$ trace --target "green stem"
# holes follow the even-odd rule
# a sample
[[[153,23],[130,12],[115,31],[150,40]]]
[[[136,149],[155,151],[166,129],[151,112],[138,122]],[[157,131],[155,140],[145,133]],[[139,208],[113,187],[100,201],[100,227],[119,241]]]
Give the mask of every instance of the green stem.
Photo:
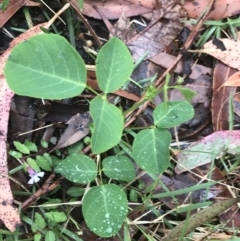
[[[99,95],[99,93],[95,91],[92,87],[88,86],[86,86],[86,90],[87,89],[92,92],[97,96]]]
[[[123,113],[124,117],[125,116],[130,112],[133,111],[138,108],[148,100],[143,99],[145,100],[140,101],[140,102],[135,104],[130,108],[124,112]]]

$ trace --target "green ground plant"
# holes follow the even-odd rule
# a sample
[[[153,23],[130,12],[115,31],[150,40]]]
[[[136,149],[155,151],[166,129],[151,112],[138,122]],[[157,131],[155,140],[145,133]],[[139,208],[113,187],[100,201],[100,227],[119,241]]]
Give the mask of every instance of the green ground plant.
[[[93,127],[91,135],[91,147],[93,154],[99,155],[100,161],[97,165],[95,160],[86,155],[75,153],[69,154],[65,159],[52,162],[50,155],[28,159],[25,168],[30,167],[39,173],[42,169],[46,171],[53,170],[72,182],[80,184],[89,184],[83,193],[82,210],[86,224],[93,232],[102,237],[110,237],[117,234],[126,219],[128,212],[128,198],[121,185],[112,182],[106,184],[102,179],[102,174],[111,179],[123,182],[131,182],[136,176],[134,160],[139,167],[152,175],[158,175],[166,171],[170,164],[169,148],[171,140],[171,135],[167,128],[175,127],[191,119],[195,113],[191,104],[187,100],[168,102],[166,92],[170,88],[167,83],[161,90],[156,90],[152,86],[148,87],[145,101],[151,99],[161,91],[165,93],[165,101],[156,107],[153,113],[154,125],[136,132],[127,130],[134,138],[132,146],[128,146],[122,138],[125,133],[124,124],[126,117],[120,108],[108,102],[107,95],[121,88],[129,79],[132,73],[134,65],[130,52],[122,41],[114,37],[109,40],[99,51],[96,61],[96,73],[98,84],[103,93],[99,94],[86,85],[86,67],[81,57],[69,43],[62,37],[52,34],[42,34],[33,37],[17,46],[13,49],[4,69],[8,85],[16,94],[38,98],[57,100],[74,97],[80,94],[86,89],[93,91],[97,96],[90,103],[90,114],[93,120]],[[34,221],[30,221],[25,217],[24,221],[30,224],[33,230],[44,229],[46,234],[51,238],[46,240],[56,240],[51,237],[57,233],[59,222],[65,221],[65,214],[55,214],[62,219],[56,218],[54,226],[46,230],[46,224],[41,218],[52,215],[35,213]],[[31,151],[35,151],[33,143],[20,144],[16,142],[15,146],[19,152],[11,153],[14,157],[21,158],[21,153],[27,154]],[[102,159],[99,154],[113,148],[116,154]],[[176,87],[187,97],[194,94],[178,86]],[[126,148],[128,156],[124,155]]]

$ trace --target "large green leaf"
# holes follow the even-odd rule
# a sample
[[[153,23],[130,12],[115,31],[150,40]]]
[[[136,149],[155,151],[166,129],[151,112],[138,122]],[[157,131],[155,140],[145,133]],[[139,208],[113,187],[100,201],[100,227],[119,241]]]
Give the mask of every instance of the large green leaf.
[[[133,70],[133,61],[130,53],[128,49],[124,43],[120,39],[113,37],[102,47],[98,54],[96,62],[96,74],[99,86],[102,91],[106,93],[114,92],[118,89],[127,81],[131,74]]]
[[[124,123],[123,115],[119,109],[113,105],[104,100],[99,97],[96,97],[91,101],[90,106],[90,113],[92,117],[94,125],[93,133],[91,141],[92,152],[95,154],[101,153],[113,147],[118,144],[121,139]]]
[[[85,183],[93,181],[96,177],[97,173],[97,168],[94,160],[87,156],[80,154],[74,153],[62,160],[60,163],[55,169],[55,172],[62,174],[67,179],[73,182],[80,183]]]
[[[170,143],[171,141],[171,137],[170,133],[166,130],[160,130],[156,128],[155,129],[141,130],[136,136],[133,143],[133,156],[138,165],[144,170],[156,174],[163,173],[168,167],[170,163],[169,150]]]
[[[127,200],[126,196],[124,192],[121,188],[114,184],[107,184],[105,185],[92,187],[86,194],[84,197],[82,207],[83,215],[87,225],[93,232],[102,237],[110,237],[114,235],[118,232],[122,225],[122,224],[126,217],[127,213]]]
[[[26,41],[19,44],[13,49],[4,69],[4,74],[7,80],[8,85],[16,94],[38,98],[57,99],[69,98],[79,94],[84,90],[86,83],[86,67],[81,57],[67,41],[63,37],[52,34],[41,34],[33,37]]]
[[[112,156],[109,156],[105,158],[102,162],[102,163],[104,174],[110,178],[118,180],[120,180],[128,182],[132,181],[135,177],[136,176],[136,172],[135,167],[133,163],[127,156],[123,155],[116,155]]]
[[[154,123],[160,128],[166,128],[175,127],[193,118],[194,114],[194,110],[192,106],[188,101],[184,100],[181,101],[168,102],[159,104],[155,109],[153,113]]]

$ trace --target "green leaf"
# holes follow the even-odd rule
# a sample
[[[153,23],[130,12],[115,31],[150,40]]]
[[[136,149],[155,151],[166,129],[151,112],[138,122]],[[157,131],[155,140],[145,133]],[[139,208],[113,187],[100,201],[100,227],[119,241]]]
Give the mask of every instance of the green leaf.
[[[42,236],[41,234],[37,233],[38,234],[34,234],[34,241],[40,241]]]
[[[55,168],[55,172],[62,174],[65,178],[73,182],[78,183],[87,183],[92,181],[96,178],[97,174],[97,168],[94,160],[87,156],[80,154],[74,153],[66,158]]]
[[[80,153],[82,151],[83,147],[83,142],[81,141],[79,141],[73,144],[67,148],[68,154],[70,155],[74,153]]]
[[[197,93],[194,91],[188,88],[185,88],[181,86],[174,86],[174,89],[178,89],[182,94],[185,98],[186,100],[190,102],[192,99]]]
[[[90,106],[90,111],[94,124],[94,128],[92,137],[91,142],[92,151],[94,154],[98,154],[108,150],[116,145],[120,142],[124,125],[124,121],[123,116],[121,112],[118,108],[104,100],[103,101],[100,97],[96,97],[91,101]]]
[[[184,100],[183,101],[165,102],[158,105],[155,109],[153,113],[154,123],[160,128],[166,128],[175,127],[193,118],[194,114],[194,110],[192,106],[188,101]]]
[[[84,90],[86,83],[86,67],[81,57],[71,45],[66,40],[66,39],[60,36],[52,34],[39,34],[19,44],[13,49],[5,66],[4,70],[4,74],[7,80],[8,85],[16,94],[38,98],[55,99],[62,99],[72,97],[78,95]]]
[[[97,56],[96,65],[96,74],[98,82],[100,88],[104,93],[108,93],[113,92],[120,88],[128,79],[132,73],[133,69],[133,61],[130,53],[128,49],[124,43],[120,39],[113,37],[101,48]]]
[[[45,153],[43,156],[47,159],[48,159],[46,155],[45,154],[48,154],[51,159],[52,167],[55,168],[62,160],[58,157],[53,155],[51,156],[47,153]]]
[[[110,237],[114,235],[118,232],[122,225],[122,224],[126,217],[127,213],[127,199],[125,194],[123,190],[119,187],[114,184],[107,184],[105,185],[92,187],[86,194],[84,197],[82,207],[83,215],[87,225],[93,232],[102,237]]]
[[[41,146],[44,148],[48,148],[48,142],[44,140],[41,140]]]
[[[46,223],[44,217],[43,219],[42,215],[36,212],[35,215],[35,223],[40,230],[41,228],[41,230],[45,228],[46,227]]]
[[[132,189],[131,189],[129,193],[129,198],[131,202],[138,202],[138,194],[136,190]]]
[[[37,152],[38,150],[38,149],[35,143],[32,142],[26,139],[24,143],[25,147],[26,145],[28,149],[33,152]]]
[[[50,211],[52,212],[45,213],[46,217],[52,221],[53,221],[57,223],[63,222],[67,220],[67,217],[65,213],[64,212],[54,211]]]
[[[42,156],[36,156],[36,161],[39,167],[46,171],[51,171],[51,169],[52,171],[51,166],[48,160]]]
[[[9,2],[9,0],[3,0],[1,6],[2,12],[3,12],[7,9]]]
[[[106,158],[102,161],[103,169],[104,172],[107,177],[114,179],[129,182],[133,180],[135,178],[136,174],[136,172],[135,167],[133,163],[129,158],[124,155],[116,155],[114,156],[110,156]]]
[[[27,158],[27,162],[32,169],[36,171],[40,172],[40,169],[37,163],[34,159],[30,158]]]
[[[59,204],[63,201],[60,199],[56,199],[58,198],[54,199],[53,198],[47,201],[42,203],[44,205],[50,205],[48,206],[44,206],[43,208],[47,210],[55,209],[59,207],[60,206],[56,204]]]
[[[55,158],[55,156],[51,156],[50,154],[46,153],[45,154],[44,152],[43,157],[48,160],[49,164],[52,165],[53,161],[52,162],[52,158]],[[57,157],[56,156],[56,158],[57,158]]]
[[[78,5],[80,10],[82,11],[83,9],[84,0],[78,0]]]
[[[83,195],[85,191],[85,189],[81,187],[78,187],[74,186],[72,187],[67,190],[67,194],[70,196],[75,197],[79,197]]]
[[[134,140],[132,150],[133,148],[133,156],[138,165],[144,170],[156,174],[163,173],[168,167],[170,163],[169,148],[171,140],[171,134],[166,130],[160,130],[156,128],[155,129],[141,130],[136,136]]]
[[[19,151],[24,154],[30,154],[30,151],[26,145],[19,143],[21,142],[16,141],[12,142],[14,143],[15,148]]]
[[[80,230],[80,232],[78,231],[74,231],[76,230],[70,231],[69,228],[68,230],[64,224],[60,225],[57,225],[57,228],[60,233],[65,235],[63,236],[62,234],[61,236],[62,239],[59,240],[63,241],[62,240],[68,241],[72,240],[77,241],[85,241],[87,240],[83,240],[80,238],[82,235]],[[70,240],[66,237],[67,235],[70,239]]]
[[[45,241],[55,241],[56,239],[56,237],[53,231],[50,230],[46,232],[45,237]]]
[[[9,155],[13,156],[14,158],[18,158],[16,159],[22,158],[22,153],[20,152],[15,151],[11,150],[7,153],[9,153]]]

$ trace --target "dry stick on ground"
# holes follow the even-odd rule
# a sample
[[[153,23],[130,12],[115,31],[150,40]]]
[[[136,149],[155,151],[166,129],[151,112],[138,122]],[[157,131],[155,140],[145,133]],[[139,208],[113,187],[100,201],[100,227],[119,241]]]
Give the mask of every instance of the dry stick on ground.
[[[195,38],[202,26],[213,5],[215,0],[210,0],[208,6],[208,7],[205,13],[199,21],[198,23],[195,27],[193,31],[192,31],[183,47],[184,52],[185,51],[188,50],[191,46]],[[173,69],[180,60],[182,58],[182,54],[180,53],[172,64],[163,74],[154,84],[154,85],[156,88],[160,88],[163,83],[163,81],[168,73]],[[135,112],[133,116],[126,122],[124,127],[126,127],[130,125],[137,117],[139,115],[140,115],[143,110],[145,110],[148,105],[150,101],[148,100],[139,108],[137,112]],[[143,95],[141,99],[135,104],[137,104],[143,101],[144,101],[145,95]],[[133,112],[134,111],[127,113],[127,117],[130,116]]]
[[[24,210],[27,209],[30,205],[42,196],[43,196],[55,189],[61,182],[61,181],[66,178],[62,177],[59,178],[55,181],[54,182],[55,174],[56,173],[52,173],[45,182],[44,185],[31,196],[26,200],[22,203],[22,208],[20,209]]]
[[[0,155],[0,188],[1,192],[0,197],[0,219],[11,232],[15,231],[17,225],[21,223],[19,214],[16,209],[12,205],[13,201],[13,197],[10,186],[8,176],[7,154],[7,150],[6,146],[7,138],[8,123],[10,108],[11,100],[14,94],[9,88],[3,73],[3,68],[9,56],[11,51],[15,46],[21,42],[26,40],[32,36],[38,34],[42,33],[40,26],[41,27],[48,28],[56,18],[59,15],[71,5],[67,4],[59,11],[59,13],[52,18],[48,23],[43,23],[36,26],[32,28],[15,39],[10,43],[10,47],[0,57],[0,95],[2,99],[0,101]]]

